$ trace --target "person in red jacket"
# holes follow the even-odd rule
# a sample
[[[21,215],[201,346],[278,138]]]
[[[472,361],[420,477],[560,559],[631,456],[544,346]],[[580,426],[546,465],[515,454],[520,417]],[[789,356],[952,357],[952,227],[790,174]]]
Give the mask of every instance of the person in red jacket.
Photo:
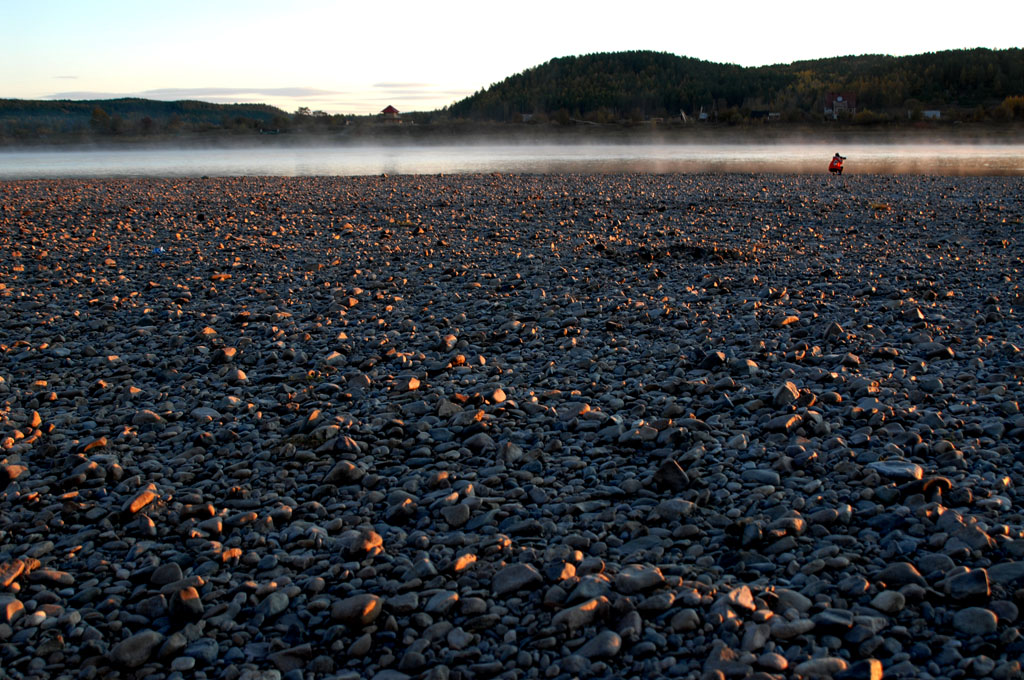
[[[828,168],[830,173],[835,174],[842,174],[843,168],[843,161],[846,159],[837,152],[831,160]]]

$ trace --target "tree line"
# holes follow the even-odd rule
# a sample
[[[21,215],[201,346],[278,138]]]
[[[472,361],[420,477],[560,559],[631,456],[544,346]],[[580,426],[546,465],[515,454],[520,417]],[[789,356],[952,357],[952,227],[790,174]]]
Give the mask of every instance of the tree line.
[[[15,141],[52,139],[62,141],[92,139],[165,137],[186,134],[274,134],[283,132],[335,130],[345,126],[349,117],[301,108],[292,114],[266,104],[220,104],[189,100],[168,102],[135,98],[106,100],[28,100],[0,99],[0,140]]]
[[[857,100],[852,122],[878,122],[920,117],[924,110],[940,110],[946,118],[988,121],[1023,119],[1019,100],[1024,94],[1024,49],[991,50],[979,49],[938,52],[905,57],[870,55],[831,58],[760,67],[741,67],[650,51],[603,53],[558,58],[512,76],[449,106],[446,113],[453,118],[513,122],[529,117],[542,120],[606,122],[699,115],[701,111],[720,120],[735,122],[762,111],[776,113],[781,120],[808,122],[822,121],[828,93],[851,93]]]

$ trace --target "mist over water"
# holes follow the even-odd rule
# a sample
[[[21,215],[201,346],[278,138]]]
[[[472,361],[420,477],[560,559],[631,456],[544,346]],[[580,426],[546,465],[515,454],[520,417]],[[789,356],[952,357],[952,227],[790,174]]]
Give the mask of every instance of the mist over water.
[[[533,173],[569,172],[598,173],[632,172],[825,173],[830,156],[837,151],[847,157],[846,174],[997,175],[1024,175],[1024,144],[902,144],[750,143],[680,144],[629,143],[569,144],[545,143],[487,143],[475,144],[385,145],[354,145],[294,147],[280,146],[217,148],[43,149],[0,151],[0,179],[135,177],[263,176],[314,176],[396,174]]]

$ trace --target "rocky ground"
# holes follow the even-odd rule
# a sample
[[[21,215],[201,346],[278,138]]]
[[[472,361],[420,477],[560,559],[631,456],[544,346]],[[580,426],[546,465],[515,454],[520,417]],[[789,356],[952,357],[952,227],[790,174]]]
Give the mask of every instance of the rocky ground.
[[[1021,678],[1024,583],[1024,354],[1021,178],[650,175],[510,176],[0,182],[0,676],[15,678],[379,678]]]

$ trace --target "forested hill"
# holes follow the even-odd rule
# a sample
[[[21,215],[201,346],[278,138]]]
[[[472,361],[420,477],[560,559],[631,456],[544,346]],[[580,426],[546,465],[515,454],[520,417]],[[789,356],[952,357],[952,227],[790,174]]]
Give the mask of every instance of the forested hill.
[[[1016,99],[1004,107],[1007,98],[1024,96],[1024,49],[992,50],[979,48],[900,57],[873,55],[841,57],[754,68],[708,62],[666,53],[640,51],[560,57],[511,77],[450,106],[448,113],[455,118],[504,121],[521,120],[524,114],[543,117],[584,119],[596,122],[678,116],[681,110],[692,117],[702,110],[724,116],[749,116],[752,111],[778,112],[784,120],[821,120],[828,93],[852,93],[862,119],[891,117],[907,119],[907,112],[921,109],[954,110],[956,114],[998,118],[1022,112]]]

